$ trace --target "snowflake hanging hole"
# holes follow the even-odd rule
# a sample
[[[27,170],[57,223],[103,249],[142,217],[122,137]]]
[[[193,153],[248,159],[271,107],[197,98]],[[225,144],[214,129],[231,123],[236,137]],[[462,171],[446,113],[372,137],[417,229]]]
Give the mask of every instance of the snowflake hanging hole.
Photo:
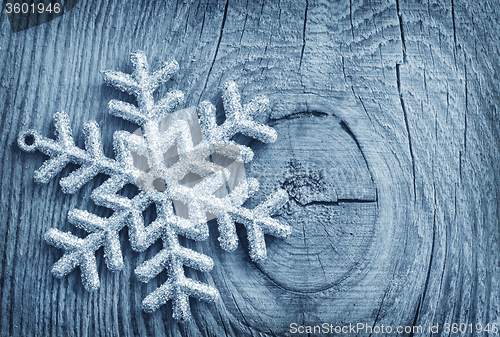
[[[36,131],[32,130],[26,130],[28,131],[21,132],[18,138],[18,144],[20,148],[26,152],[32,153],[36,151],[39,144],[40,137]]]

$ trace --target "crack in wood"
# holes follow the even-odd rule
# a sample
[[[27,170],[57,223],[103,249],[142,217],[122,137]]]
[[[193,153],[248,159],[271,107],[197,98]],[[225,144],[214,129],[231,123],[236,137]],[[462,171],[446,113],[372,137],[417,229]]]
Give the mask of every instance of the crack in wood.
[[[406,130],[408,138],[408,143],[412,169],[413,183],[414,200],[416,204],[417,193],[416,192],[416,176],[415,159],[412,144],[412,139],[410,131],[408,118],[407,111],[405,105],[401,88],[400,68],[400,64],[396,64],[396,68],[397,86],[401,107],[403,114],[405,125]]]
[[[220,46],[224,30],[226,22],[229,3],[229,0],[227,0],[225,5],[223,17],[220,30],[219,38],[216,47],[212,62],[207,75],[203,89],[199,97],[198,102],[199,104],[207,87],[209,81],[210,75],[212,71],[217,58],[218,53]]]

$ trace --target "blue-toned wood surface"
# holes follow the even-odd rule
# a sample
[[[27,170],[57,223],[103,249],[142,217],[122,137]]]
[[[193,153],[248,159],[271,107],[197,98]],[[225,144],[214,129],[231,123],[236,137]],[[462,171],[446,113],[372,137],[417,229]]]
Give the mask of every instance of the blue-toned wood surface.
[[[375,326],[422,325],[426,336],[429,324],[439,324],[439,335],[446,335],[443,323],[500,324],[500,232],[499,228],[500,160],[500,78],[500,7],[498,1],[281,1],[153,1],[81,0],[69,13],[42,25],[13,34],[4,8],[0,16],[0,336],[290,336],[290,324],[306,325],[363,323]],[[275,144],[251,143],[256,155],[246,172],[260,181],[263,189],[248,205],[256,204],[279,185],[285,187],[291,196],[290,206],[277,217],[291,224],[294,233],[287,240],[268,238],[268,260],[257,265],[249,259],[244,229],[238,228],[242,244],[233,254],[223,251],[218,244],[216,225],[212,223],[210,240],[196,243],[184,239],[186,245],[215,259],[215,268],[208,274],[187,270],[187,274],[217,287],[222,296],[214,305],[191,299],[193,320],[183,325],[173,321],[170,302],[151,315],[141,311],[141,300],[167,278],[164,273],[146,285],[138,281],[133,272],[136,266],[161,248],[159,242],[143,254],[131,251],[126,230],[121,232],[125,269],[114,274],[105,268],[102,251],[97,254],[101,288],[90,294],[81,285],[79,269],[62,279],[53,278],[49,270],[63,253],[43,241],[44,232],[54,227],[83,237],[85,233],[67,222],[67,211],[78,207],[105,217],[112,213],[91,203],[90,192],[106,178],[101,175],[73,195],[62,194],[58,181],[76,167],[69,167],[45,186],[33,182],[33,173],[47,157],[22,152],[16,143],[18,133],[31,127],[47,137],[53,137],[53,112],[67,111],[78,145],[83,146],[83,124],[94,119],[101,125],[106,155],[112,156],[112,133],[117,130],[134,131],[137,127],[107,113],[107,104],[112,98],[134,102],[129,96],[103,84],[102,70],[132,71],[129,54],[138,48],[145,52],[154,68],[171,58],[179,61],[180,71],[170,83],[160,88],[159,96],[174,88],[185,92],[185,108],[211,99],[222,116],[220,84],[229,79],[239,83],[244,103],[258,95],[267,95],[271,102],[270,122],[280,134]]]

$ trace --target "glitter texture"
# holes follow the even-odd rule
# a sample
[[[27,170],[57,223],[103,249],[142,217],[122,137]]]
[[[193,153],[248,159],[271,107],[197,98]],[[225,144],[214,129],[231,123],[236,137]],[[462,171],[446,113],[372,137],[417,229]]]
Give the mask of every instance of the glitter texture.
[[[97,272],[95,252],[103,246],[106,266],[114,272],[123,269],[123,259],[118,233],[127,225],[129,229],[129,239],[132,249],[139,252],[146,250],[160,238],[164,248],[134,270],[140,281],[148,282],[166,268],[168,280],[144,299],[142,308],[147,312],[153,312],[171,299],[174,319],[184,321],[190,319],[189,297],[211,302],[218,298],[219,292],[213,286],[185,277],[184,266],[208,273],[213,267],[213,260],[208,256],[180,245],[178,235],[197,241],[205,240],[208,236],[207,212],[217,217],[220,247],[228,251],[236,249],[238,242],[234,222],[245,225],[250,246],[250,256],[255,262],[266,258],[265,234],[285,238],[290,232],[290,227],[270,217],[288,201],[288,194],[280,188],[252,211],[241,206],[258,188],[258,182],[251,178],[239,181],[224,198],[215,197],[216,191],[226,184],[231,173],[224,167],[207,159],[212,155],[219,155],[241,162],[250,162],[253,156],[253,150],[230,140],[235,134],[240,133],[267,143],[275,141],[278,136],[273,128],[253,121],[255,117],[265,112],[269,103],[267,98],[259,96],[243,106],[235,82],[224,83],[222,98],[227,120],[221,125],[216,124],[215,107],[209,102],[202,102],[197,109],[203,133],[203,140],[194,146],[188,123],[183,119],[176,120],[164,131],[160,131],[161,120],[173,112],[184,100],[181,91],[172,91],[156,103],[152,93],[180,69],[176,61],[168,62],[152,73],[143,52],[134,52],[131,57],[134,69],[132,74],[110,71],[104,72],[104,79],[108,84],[137,98],[137,105],[115,100],[109,101],[109,113],[137,124],[142,128],[142,135],[121,131],[114,132],[114,159],[106,157],[103,152],[99,127],[94,121],[85,124],[85,150],[75,146],[67,113],[59,112],[54,115],[56,140],[43,137],[33,130],[22,132],[18,138],[18,144],[24,151],[31,152],[38,150],[50,157],[34,174],[34,180],[39,183],[46,183],[56,176],[69,163],[78,164],[79,168],[59,181],[64,193],[74,193],[101,172],[110,177],[92,192],[91,197],[94,203],[114,211],[110,218],[103,218],[83,210],[73,209],[68,214],[68,222],[90,234],[83,238],[51,228],[45,235],[45,240],[50,244],[65,251],[64,255],[52,268],[52,274],[60,279],[79,266],[84,287],[91,292],[99,288],[99,277]],[[131,199],[117,194],[126,184],[136,184],[141,190]],[[174,165],[166,166],[164,155],[176,143],[179,159]],[[142,213],[153,203],[156,207],[156,219],[146,227]],[[189,219],[177,215],[173,206],[174,199],[188,206]],[[188,173],[195,173],[202,178],[192,187],[179,183]],[[134,166],[133,152],[147,158],[147,170]],[[159,177],[166,183],[163,190],[156,189],[154,183]]]

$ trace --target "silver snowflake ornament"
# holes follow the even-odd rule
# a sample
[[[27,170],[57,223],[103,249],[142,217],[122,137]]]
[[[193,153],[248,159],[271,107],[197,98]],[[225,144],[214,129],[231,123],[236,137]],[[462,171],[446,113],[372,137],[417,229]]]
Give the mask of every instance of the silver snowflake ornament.
[[[189,297],[211,302],[220,296],[213,286],[185,277],[184,266],[203,272],[210,272],[214,263],[210,257],[181,245],[177,237],[182,236],[197,241],[206,240],[209,234],[207,213],[217,218],[220,246],[229,252],[237,248],[238,242],[234,222],[242,223],[247,231],[251,260],[258,261],[266,258],[265,234],[283,238],[290,234],[290,227],[272,218],[273,214],[288,201],[288,194],[280,188],[258,206],[251,210],[241,206],[258,188],[257,180],[245,177],[236,179],[233,171],[211,158],[221,156],[242,164],[252,161],[253,153],[249,147],[234,142],[230,138],[239,133],[267,143],[276,141],[277,135],[273,128],[255,121],[255,117],[265,112],[269,103],[267,97],[258,97],[243,105],[235,82],[225,82],[222,92],[226,120],[219,126],[216,122],[215,107],[209,102],[202,102],[196,110],[200,120],[202,139],[194,142],[192,132],[193,119],[171,118],[184,98],[181,91],[171,91],[156,103],[152,93],[180,69],[176,61],[166,62],[158,70],[151,72],[145,54],[139,51],[132,54],[133,74],[111,71],[104,72],[104,79],[108,84],[137,98],[137,105],[115,100],[109,102],[109,113],[139,125],[141,129],[139,133],[116,131],[113,136],[114,159],[104,156],[98,124],[94,122],[85,124],[85,149],[75,146],[68,114],[61,112],[54,114],[56,139],[44,138],[32,129],[19,134],[18,143],[21,149],[28,152],[40,151],[50,157],[34,174],[35,182],[46,183],[56,176],[69,163],[78,164],[79,168],[60,180],[63,193],[74,193],[98,174],[103,173],[110,177],[93,191],[90,197],[95,204],[113,210],[113,214],[106,219],[84,210],[74,209],[68,212],[68,222],[90,234],[83,238],[52,228],[45,235],[45,241],[65,252],[52,268],[53,276],[61,278],[79,266],[84,287],[90,291],[98,289],[100,282],[97,271],[95,252],[103,246],[106,267],[113,271],[120,271],[124,265],[119,235],[120,231],[127,225],[132,250],[143,252],[159,239],[164,247],[149,260],[138,266],[134,271],[141,282],[148,282],[166,268],[168,280],[143,300],[143,310],[152,312],[171,300],[174,320],[184,321],[190,318]],[[141,189],[132,199],[117,194],[127,184],[134,184]],[[143,213],[153,203],[156,207],[156,219],[145,227]],[[165,155],[176,144],[178,154],[173,165]],[[186,205],[188,217],[182,216],[175,202]],[[182,183],[191,172],[200,178],[188,184]],[[137,155],[146,159],[146,168],[137,165]],[[225,190],[230,179],[230,191],[217,198],[218,191]],[[163,188],[157,188],[159,179]]]

